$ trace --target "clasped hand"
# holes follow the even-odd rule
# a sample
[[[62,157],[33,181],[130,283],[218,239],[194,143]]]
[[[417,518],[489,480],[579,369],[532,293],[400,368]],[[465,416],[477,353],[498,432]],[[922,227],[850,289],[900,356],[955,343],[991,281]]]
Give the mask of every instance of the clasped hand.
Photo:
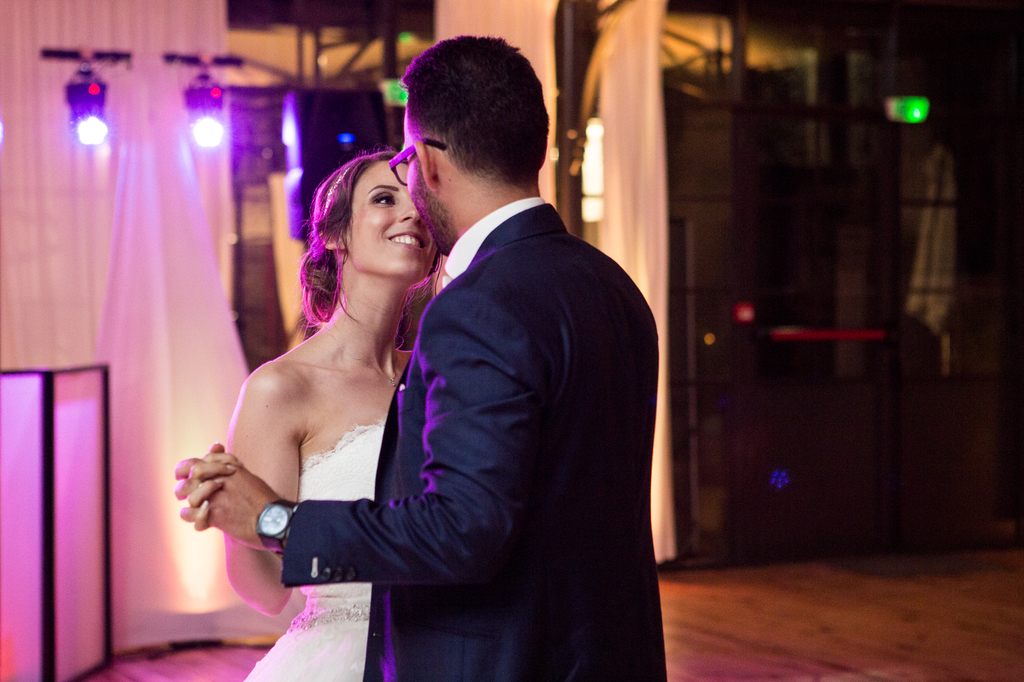
[[[250,472],[220,444],[215,444],[203,459],[189,458],[178,463],[175,468],[175,478],[180,481],[175,488],[176,499],[188,501],[188,506],[181,509],[180,516],[186,522],[193,523],[196,530],[201,531],[211,527],[216,527],[245,545],[258,549],[264,549],[255,529],[257,520],[264,506],[280,497],[264,481]]]

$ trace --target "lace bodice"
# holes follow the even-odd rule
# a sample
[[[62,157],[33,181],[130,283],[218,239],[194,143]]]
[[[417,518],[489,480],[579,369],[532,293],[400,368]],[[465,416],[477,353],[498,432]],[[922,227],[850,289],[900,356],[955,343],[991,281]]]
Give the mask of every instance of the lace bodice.
[[[305,609],[293,621],[290,628],[246,678],[246,682],[362,682],[364,674],[371,590],[369,583],[329,583],[300,588],[306,599]],[[352,428],[331,450],[309,456],[300,469],[299,500],[353,500],[373,497],[379,451],[383,439],[384,423],[384,418],[379,423]]]
[[[299,501],[310,500],[354,500],[373,497],[377,465],[384,427],[384,418],[375,424],[355,426],[343,436],[333,449],[311,455],[302,465],[299,484]]]
[[[373,497],[378,459],[384,431],[384,419],[374,424],[357,426],[345,434],[333,449],[310,456],[302,465],[299,483],[299,500],[354,500]],[[299,588],[307,599],[305,611],[292,623],[292,629],[305,628],[330,620],[357,620],[367,618],[371,586],[367,583],[331,583]]]

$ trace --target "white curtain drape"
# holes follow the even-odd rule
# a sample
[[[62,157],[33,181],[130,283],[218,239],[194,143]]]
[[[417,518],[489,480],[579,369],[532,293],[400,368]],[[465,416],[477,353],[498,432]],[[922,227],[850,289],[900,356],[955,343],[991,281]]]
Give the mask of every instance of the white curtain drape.
[[[438,41],[460,35],[483,35],[500,37],[519,49],[530,61],[542,84],[550,120],[549,149],[554,138],[555,118],[555,100],[557,93],[554,46],[554,18],[558,0],[517,0],[513,2],[482,2],[478,0],[435,0],[435,35]],[[555,178],[549,159],[542,169],[540,176],[541,195],[551,204],[555,201]]]
[[[4,1],[0,31],[0,100],[3,106],[4,139],[0,151],[0,364],[5,369],[45,366],[65,366],[91,363],[103,296],[116,173],[109,144],[89,150],[71,141],[63,87],[78,65],[71,62],[43,62],[38,55],[41,47],[72,47],[90,43],[110,50],[123,47],[111,38],[116,22],[113,12],[90,11],[92,3],[20,0]]]
[[[0,28],[0,108],[3,114],[4,136],[0,152],[0,366],[6,369],[42,366],[59,367],[92,363],[103,301],[120,141],[116,101],[108,101],[107,112],[113,126],[107,144],[89,148],[76,143],[69,128],[63,87],[78,66],[73,62],[40,60],[40,48],[90,48],[158,54],[163,51],[222,53],[226,45],[226,3],[220,0],[155,1],[142,3],[126,0],[4,0]],[[213,241],[225,284],[230,282],[229,234],[234,231],[227,148],[195,156]],[[124,64],[99,67],[99,75],[109,84],[108,100],[116,100],[120,83],[131,80],[134,72]],[[177,69],[175,87],[183,86],[194,72]]]
[[[920,224],[905,308],[907,314],[918,319],[939,337],[948,332],[949,315],[953,305],[956,276],[956,250],[957,234],[955,201],[957,197],[955,164],[951,151],[942,143],[935,143],[925,160],[924,171],[926,182],[925,196],[928,203],[921,211]]]
[[[221,54],[226,46],[227,15],[224,0],[6,0],[0,30],[0,99],[3,103],[4,137],[0,165],[0,242],[2,361],[4,369],[108,362],[111,374],[114,647],[123,649],[170,641],[237,637],[281,631],[288,617],[272,621],[254,613],[236,597],[227,582],[219,533],[197,534],[177,518],[178,503],[173,497],[173,462],[204,451],[211,442],[223,439],[246,368],[217,265],[226,259],[227,234],[233,233],[227,147],[205,151],[191,145],[181,90],[195,72],[163,64],[162,51]],[[40,47],[79,48],[132,51],[132,64],[100,66],[100,76],[108,83],[106,113],[112,128],[107,143],[90,149],[79,145],[69,131],[64,85],[78,64],[39,60]]]
[[[634,0],[620,10],[622,14],[614,28],[613,47],[601,75],[599,109],[604,126],[603,140],[605,212],[599,227],[598,245],[628,272],[644,294],[653,312],[659,329],[660,366],[652,486],[652,517],[656,558],[661,562],[677,556],[672,479],[672,451],[670,414],[668,320],[668,217],[665,132],[661,69],[659,59],[666,0]]]

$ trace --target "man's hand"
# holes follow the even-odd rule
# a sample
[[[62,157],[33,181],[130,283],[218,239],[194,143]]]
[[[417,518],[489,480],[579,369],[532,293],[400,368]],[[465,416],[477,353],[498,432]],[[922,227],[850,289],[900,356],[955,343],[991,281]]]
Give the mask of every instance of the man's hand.
[[[213,447],[207,457],[201,460],[189,459],[179,463],[175,471],[176,478],[184,479],[175,490],[176,497],[180,500],[188,499],[189,505],[181,510],[181,518],[187,522],[194,523],[197,530],[204,530],[211,526],[216,527],[245,545],[258,549],[264,549],[259,537],[255,531],[257,520],[265,505],[281,497],[263,481],[244,468],[218,444]]]

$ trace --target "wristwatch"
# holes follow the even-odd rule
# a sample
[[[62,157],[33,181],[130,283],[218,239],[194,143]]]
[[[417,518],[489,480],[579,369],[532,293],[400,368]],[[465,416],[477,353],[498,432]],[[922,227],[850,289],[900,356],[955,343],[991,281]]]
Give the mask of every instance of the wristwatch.
[[[256,531],[260,538],[262,543],[265,548],[278,553],[283,553],[283,543],[289,532],[291,520],[297,505],[287,500],[279,499],[266,505],[260,515],[256,525]]]

